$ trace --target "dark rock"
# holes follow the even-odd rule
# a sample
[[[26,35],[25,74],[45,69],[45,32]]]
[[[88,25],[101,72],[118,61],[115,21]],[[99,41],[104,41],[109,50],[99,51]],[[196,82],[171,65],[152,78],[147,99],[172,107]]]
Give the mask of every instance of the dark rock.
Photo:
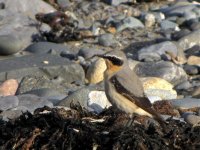
[[[111,34],[102,34],[104,35],[100,35],[98,38],[98,43],[103,46],[107,47],[112,46],[117,43],[115,40],[113,35]]]
[[[192,87],[192,85],[189,81],[185,81],[179,84],[174,88],[177,90],[187,90]]]

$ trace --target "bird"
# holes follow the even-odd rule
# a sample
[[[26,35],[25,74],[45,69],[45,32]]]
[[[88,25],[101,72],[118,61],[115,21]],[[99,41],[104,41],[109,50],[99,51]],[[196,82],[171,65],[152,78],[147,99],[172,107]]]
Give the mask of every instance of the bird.
[[[130,69],[127,58],[124,52],[120,50],[113,50],[106,53],[99,55],[95,55],[97,56],[104,59],[106,64],[107,68],[104,73],[104,79],[105,93],[107,98],[112,105],[122,111],[129,115],[131,119],[132,118],[136,115],[142,115],[147,116],[153,118],[164,128],[165,126],[165,121],[156,111],[148,98],[145,96],[143,87],[142,83],[139,78],[134,71]]]

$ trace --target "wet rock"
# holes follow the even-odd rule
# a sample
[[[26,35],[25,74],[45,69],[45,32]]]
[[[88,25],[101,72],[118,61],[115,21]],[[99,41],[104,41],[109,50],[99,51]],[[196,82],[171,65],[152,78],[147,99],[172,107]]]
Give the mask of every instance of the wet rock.
[[[50,42],[36,42],[38,43],[34,43],[28,46],[25,50],[26,51],[30,52],[34,54],[38,54],[47,53],[51,50],[53,50],[57,52],[59,55],[62,51],[66,51],[66,50],[70,51],[68,47],[64,45],[60,44],[58,44]]]
[[[200,123],[200,116],[195,115],[190,113],[184,113],[182,116],[186,122],[192,125],[198,125],[196,124]]]
[[[18,58],[9,59],[1,61],[0,62],[0,69],[1,67],[0,74],[0,80],[5,80],[5,76],[8,79],[16,78],[20,78],[28,75],[43,76],[48,76],[48,78],[53,79],[57,77],[61,77],[67,81],[69,83],[76,81],[84,82],[85,76],[84,70],[83,69],[79,64],[73,63],[63,58],[56,55],[45,54],[42,54],[38,55],[30,55]]]
[[[102,34],[104,35],[100,35],[98,38],[98,43],[103,46],[107,47],[112,46],[117,43],[116,40],[115,40],[113,35],[111,34]]]
[[[183,68],[188,75],[194,75],[198,74],[199,70],[198,72],[198,67],[193,65],[184,65],[184,67]]]
[[[200,107],[200,99],[192,98],[185,98],[183,99],[178,99],[170,100],[170,102],[174,107],[179,108],[187,109],[192,108]]]
[[[16,53],[22,50],[23,46],[23,43],[20,39],[15,36],[10,34],[11,35],[0,35],[0,55],[11,55]]]
[[[187,64],[190,65],[195,65],[200,66],[200,57],[196,56],[190,56],[188,59]]]
[[[104,59],[100,58],[101,59],[97,59],[94,63],[90,64],[92,65],[88,68],[86,76],[87,80],[88,78],[89,83],[95,83],[93,84],[100,82],[104,79],[104,72],[106,69],[107,68],[105,63]]]
[[[145,78],[141,78],[141,81],[142,79],[145,94],[147,97],[151,97],[150,99],[152,100],[152,96],[153,98],[154,96],[154,101],[152,101],[150,102],[154,102],[156,100],[162,100],[171,99],[175,99],[177,98],[177,94],[175,90],[173,90],[173,85],[166,81],[166,80],[159,78],[151,77],[147,77]],[[157,98],[159,99],[156,99]]]
[[[195,45],[200,45],[200,41],[197,39],[200,39],[200,30],[195,30],[197,31],[194,31],[178,40],[178,45],[179,43],[180,47],[184,48],[182,49],[185,50],[191,48]]]
[[[122,31],[123,30],[129,28],[133,29],[138,28],[144,28],[144,27],[143,23],[139,20],[133,17],[128,17],[124,19],[119,22],[116,23],[115,26],[118,32]]]
[[[44,98],[39,97],[35,95],[27,94],[23,94],[25,95],[19,95],[17,96],[19,100],[19,106],[24,106],[29,109],[28,110],[28,111],[33,112],[35,109],[40,108],[44,106],[54,107],[53,106],[53,104],[49,101],[43,97]]]
[[[182,50],[178,48],[176,44],[172,42],[168,41],[164,41],[166,42],[163,42],[156,44],[146,47],[143,48],[139,50],[138,54],[138,58],[141,62],[141,60],[150,61],[157,61],[163,59],[161,58],[165,58],[165,59],[169,56],[165,53],[167,52],[171,52],[175,57],[177,57],[179,53],[179,55],[183,55],[184,57],[184,54]]]
[[[187,79],[187,75],[184,70],[180,67],[177,66],[170,62],[164,61],[161,61],[157,62],[151,62],[139,63],[135,68],[136,73],[141,77],[158,77],[166,80],[174,85],[176,85],[186,80]]]
[[[71,3],[69,0],[57,0],[57,3],[61,9],[65,10],[66,8],[70,7]]]
[[[7,96],[5,97],[0,97],[0,110],[4,110],[2,111],[7,110],[18,106],[19,102],[18,98],[15,96]]]
[[[7,80],[3,82],[0,86],[0,96],[4,96],[15,95],[16,92],[18,87],[18,81],[14,79],[9,79],[11,80]]]
[[[179,25],[173,22],[168,20],[163,20],[165,21],[161,21],[160,25],[162,30],[169,30],[180,31],[180,28],[177,26]]]

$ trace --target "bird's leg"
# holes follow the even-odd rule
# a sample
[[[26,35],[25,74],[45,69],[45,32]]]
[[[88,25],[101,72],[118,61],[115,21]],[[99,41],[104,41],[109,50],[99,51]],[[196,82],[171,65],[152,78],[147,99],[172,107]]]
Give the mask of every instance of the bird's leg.
[[[131,114],[125,126],[125,127],[129,127],[132,126],[132,125],[134,121],[137,117],[137,115],[135,114]]]

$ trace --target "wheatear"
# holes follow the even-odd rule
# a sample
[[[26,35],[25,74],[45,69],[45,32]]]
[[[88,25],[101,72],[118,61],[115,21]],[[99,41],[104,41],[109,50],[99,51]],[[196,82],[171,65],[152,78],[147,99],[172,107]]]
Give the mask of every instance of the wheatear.
[[[127,59],[125,55],[122,51],[118,50],[114,50],[102,55],[95,55],[97,56],[105,59],[107,67],[106,71],[104,72],[105,90],[106,95],[108,99],[114,107],[116,107],[130,115],[131,118],[133,114],[143,115],[148,116],[154,118],[159,122],[162,127],[164,126],[165,122],[162,118],[154,109],[151,103],[147,97],[145,97],[143,86],[139,78],[134,71],[132,71],[129,67]]]

